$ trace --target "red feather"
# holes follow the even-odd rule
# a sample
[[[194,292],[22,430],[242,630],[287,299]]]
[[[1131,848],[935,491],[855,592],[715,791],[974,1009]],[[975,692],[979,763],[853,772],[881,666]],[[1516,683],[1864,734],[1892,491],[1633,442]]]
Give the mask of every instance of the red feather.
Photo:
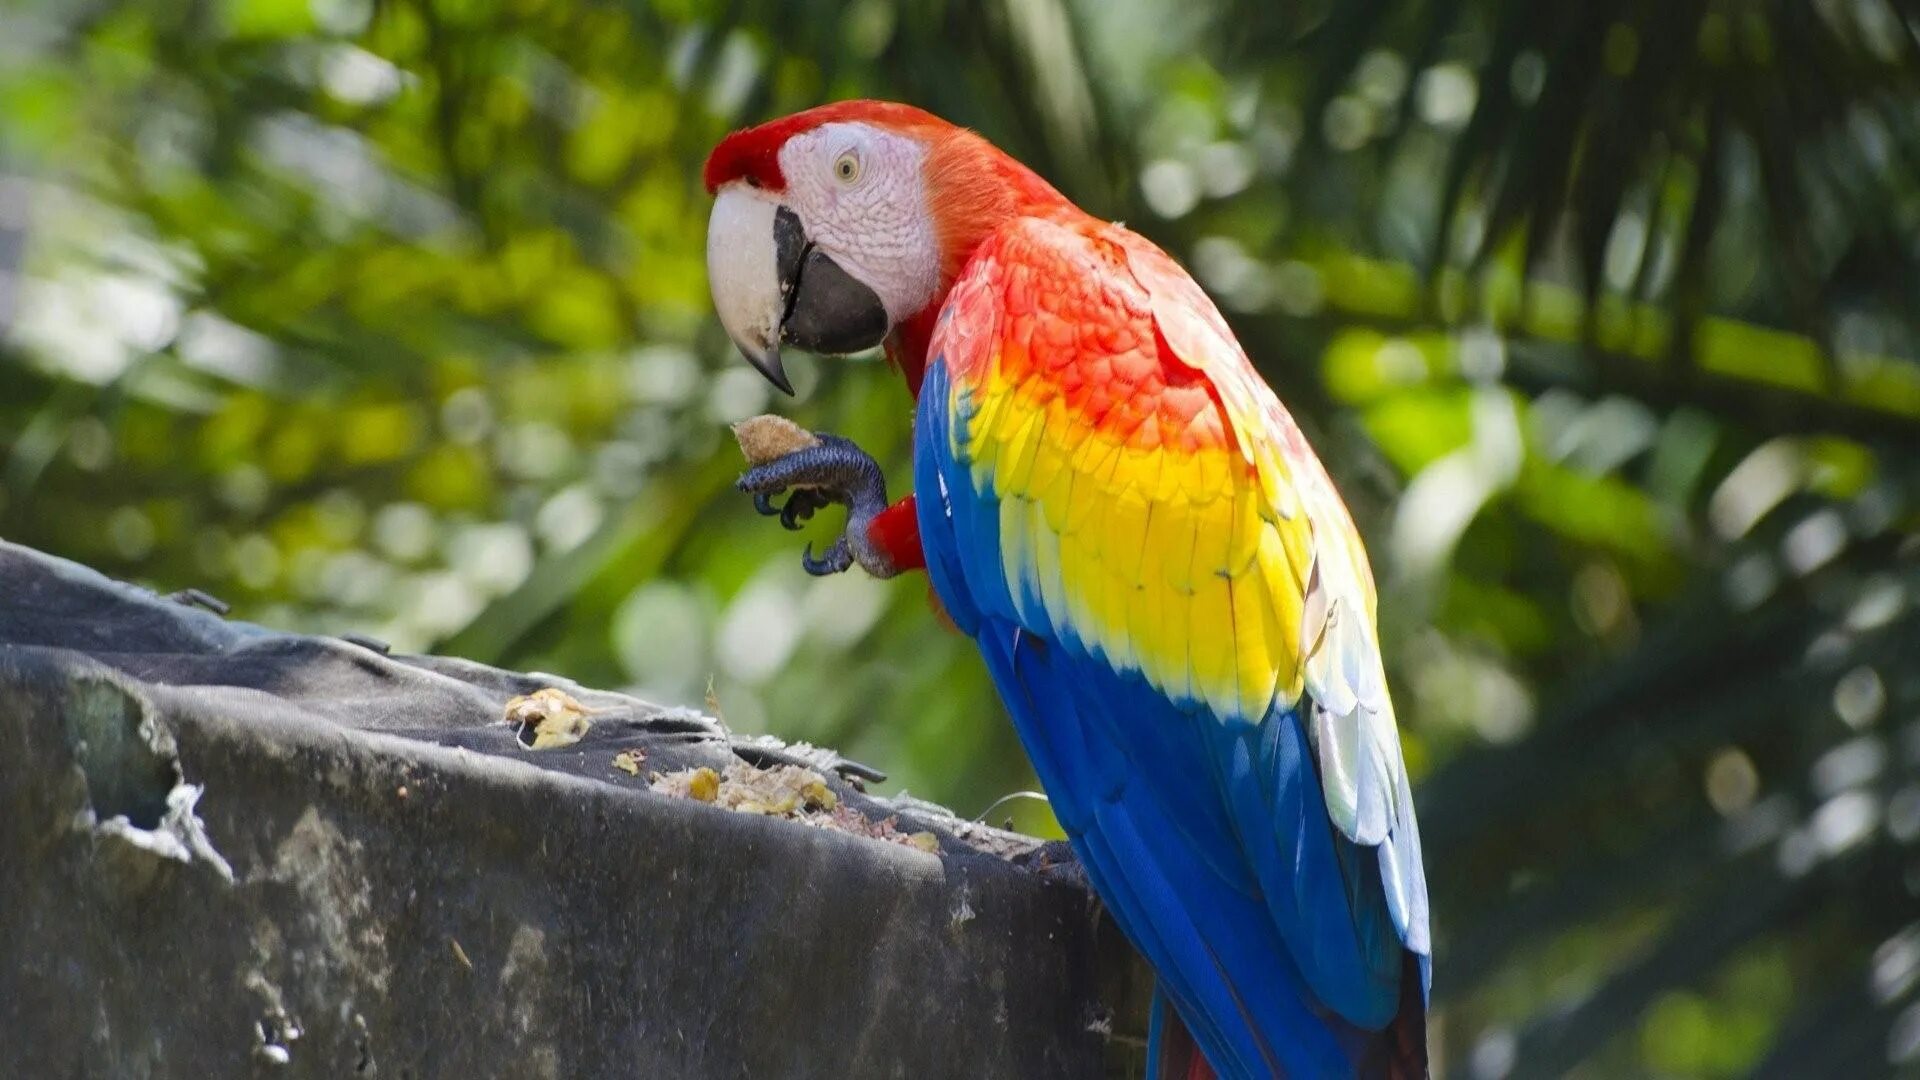
[[[867,532],[869,540],[881,549],[897,571],[906,571],[924,568],[926,564],[918,529],[915,495],[908,495],[877,514],[869,524]]]

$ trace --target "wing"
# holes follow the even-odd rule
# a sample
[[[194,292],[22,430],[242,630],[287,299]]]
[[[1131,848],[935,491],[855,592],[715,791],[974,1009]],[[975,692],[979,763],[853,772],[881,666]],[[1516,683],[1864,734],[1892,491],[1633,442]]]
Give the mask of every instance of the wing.
[[[1026,219],[988,240],[956,284],[935,333],[915,438],[921,529],[936,590],[959,626],[976,638],[1060,816],[1117,918],[1148,955],[1197,1039],[1254,1073],[1285,1058],[1315,1069],[1354,1056],[1320,1018],[1328,1008],[1357,1030],[1380,1030],[1397,1012],[1405,949],[1428,955],[1425,893],[1412,807],[1373,632],[1373,587],[1352,524],[1291,419],[1251,368],[1204,293],[1165,255],[1119,227]]]
[[[1284,407],[1253,368],[1214,305],[1185,272],[1165,254],[1134,234],[1125,234],[1129,269],[1149,295],[1154,322],[1171,354],[1220,389],[1226,415],[1272,513],[1262,522],[1280,531],[1299,528],[1286,511],[1297,504],[1308,537],[1309,559],[1306,576],[1286,582],[1271,574],[1267,583],[1275,588],[1302,587],[1301,622],[1296,643],[1306,643],[1300,665],[1302,688],[1310,699],[1315,747],[1328,814],[1344,836],[1359,845],[1381,847],[1381,872],[1397,930],[1413,952],[1430,956],[1427,900],[1411,794],[1378,645],[1376,593],[1367,556],[1353,522],[1324,469]]]

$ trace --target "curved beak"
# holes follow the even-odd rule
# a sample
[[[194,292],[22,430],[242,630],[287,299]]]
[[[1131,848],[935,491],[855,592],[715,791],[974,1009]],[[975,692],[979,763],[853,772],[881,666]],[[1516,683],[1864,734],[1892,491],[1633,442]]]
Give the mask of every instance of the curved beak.
[[[780,348],[783,343],[822,353],[852,353],[877,345],[890,329],[887,313],[877,293],[848,273],[808,239],[797,215],[768,194],[736,183],[723,188],[717,196],[709,225],[707,259],[710,287],[716,310],[729,336],[749,362],[776,387],[790,395],[794,392],[781,363]]]

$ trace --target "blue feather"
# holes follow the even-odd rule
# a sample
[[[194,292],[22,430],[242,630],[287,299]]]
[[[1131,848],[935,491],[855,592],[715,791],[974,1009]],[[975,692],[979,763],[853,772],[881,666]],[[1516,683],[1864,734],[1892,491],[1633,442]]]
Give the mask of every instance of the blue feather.
[[[1402,946],[1385,903],[1374,848],[1361,849],[1336,833],[1329,819],[1305,726],[1291,710],[1258,726],[1213,723],[1201,726],[1213,733],[1221,789],[1229,803],[1241,846],[1260,882],[1273,919],[1321,1002],[1358,1026],[1376,1030],[1392,1019],[1397,1008]]]

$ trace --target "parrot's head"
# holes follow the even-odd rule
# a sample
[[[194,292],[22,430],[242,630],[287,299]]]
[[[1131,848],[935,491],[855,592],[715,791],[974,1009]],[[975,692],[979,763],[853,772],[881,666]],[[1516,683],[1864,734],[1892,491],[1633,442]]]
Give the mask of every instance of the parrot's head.
[[[746,358],[783,392],[793,393],[779,356],[783,343],[826,354],[852,354],[880,344],[897,328],[931,317],[966,255],[998,222],[1037,203],[1065,201],[1045,182],[974,134],[911,106],[877,101],[847,101],[815,108],[729,135],[714,149],[703,170],[706,189],[716,197],[709,225],[707,259],[711,294],[723,326]]]

